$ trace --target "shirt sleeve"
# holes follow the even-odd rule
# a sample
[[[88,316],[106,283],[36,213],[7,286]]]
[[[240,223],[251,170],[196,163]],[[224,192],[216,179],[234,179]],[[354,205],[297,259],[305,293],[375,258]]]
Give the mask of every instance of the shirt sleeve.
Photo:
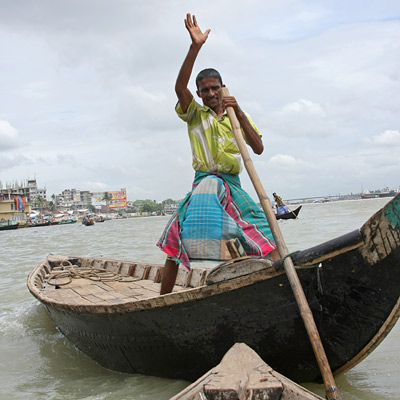
[[[245,114],[251,124],[255,130],[260,136],[261,138],[262,136],[262,135],[258,128],[257,127],[252,120],[250,116],[246,111]],[[243,129],[242,132],[243,134]]]
[[[193,98],[188,107],[185,113],[184,111],[183,113],[179,100],[176,105],[175,110],[177,114],[182,120],[189,123],[194,116],[199,105],[198,104],[195,100],[194,98]]]

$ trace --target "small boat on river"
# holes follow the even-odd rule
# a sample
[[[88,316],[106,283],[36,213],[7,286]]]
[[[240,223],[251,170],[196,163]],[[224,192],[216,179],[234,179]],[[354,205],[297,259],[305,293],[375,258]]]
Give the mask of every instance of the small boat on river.
[[[303,206],[300,206],[295,209],[296,210],[286,212],[282,214],[276,214],[276,218],[277,220],[284,219],[296,219],[302,207]]]
[[[212,269],[194,268],[189,272],[180,267],[173,293],[159,296],[163,265],[85,257],[49,256],[32,270],[27,281],[30,292],[42,303],[59,330],[83,352],[103,366],[112,370],[194,381],[220,362],[225,353],[236,343],[245,343],[276,371],[296,382],[319,381],[320,372],[294,296],[280,260],[273,262],[267,259],[244,257],[221,264]],[[353,367],[374,350],[390,331],[398,319],[400,312],[400,194],[372,216],[361,228],[339,237],[291,255],[316,323],[332,371],[337,375]]]
[[[8,223],[0,223],[0,231],[3,230],[13,230],[18,228],[20,224],[18,223],[12,223],[6,222]]]

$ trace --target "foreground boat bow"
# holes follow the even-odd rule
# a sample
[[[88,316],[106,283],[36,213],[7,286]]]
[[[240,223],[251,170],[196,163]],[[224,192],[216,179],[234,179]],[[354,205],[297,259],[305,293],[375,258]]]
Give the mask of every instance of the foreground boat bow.
[[[159,297],[161,265],[79,257],[49,257],[34,269],[28,278],[28,287],[32,294],[42,302],[57,326],[79,349],[107,368],[125,372],[194,380],[219,363],[225,353],[237,342],[245,343],[253,349],[275,370],[297,382],[319,380],[320,372],[288,281],[280,266],[263,259],[246,258],[220,266],[214,270],[195,268],[190,272],[180,269],[173,293]],[[360,230],[295,254],[292,258],[298,268],[298,274],[314,316],[332,370],[338,373],[352,367],[372,351],[388,333],[399,317],[400,277],[400,196],[397,196],[381,210],[370,218]],[[114,274],[115,279],[97,281],[73,276],[70,265],[75,265],[73,272],[94,269]],[[57,277],[57,269],[65,274]]]

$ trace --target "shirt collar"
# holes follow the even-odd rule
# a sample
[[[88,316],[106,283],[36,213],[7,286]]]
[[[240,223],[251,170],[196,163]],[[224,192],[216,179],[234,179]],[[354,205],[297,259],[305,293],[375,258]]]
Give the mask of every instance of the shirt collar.
[[[210,107],[203,104],[203,111],[211,113],[215,115],[216,117],[217,115],[214,110],[213,111]],[[222,120],[226,117],[227,117],[227,112],[225,109],[221,117],[221,121]]]

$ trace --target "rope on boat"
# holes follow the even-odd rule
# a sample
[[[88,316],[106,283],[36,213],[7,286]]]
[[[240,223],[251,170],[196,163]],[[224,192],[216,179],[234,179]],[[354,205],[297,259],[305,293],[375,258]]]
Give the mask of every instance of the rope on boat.
[[[304,269],[310,269],[317,268],[321,266],[321,263],[317,263],[315,264],[304,266],[295,265],[295,268],[299,270]],[[287,254],[278,261],[280,261],[279,266],[283,268],[284,262],[286,259],[286,258],[290,257],[295,254],[300,252],[300,250],[296,250]]]
[[[124,276],[120,274],[105,270],[101,268],[87,267],[82,268],[76,265],[73,265],[70,261],[66,260],[68,264],[53,268],[52,272],[46,276],[47,284],[54,286],[63,286],[68,284],[72,282],[72,279],[87,279],[95,281],[107,282],[120,281],[124,282],[128,282],[136,280],[135,278],[128,276]],[[59,279],[68,279],[64,282],[60,283]]]

